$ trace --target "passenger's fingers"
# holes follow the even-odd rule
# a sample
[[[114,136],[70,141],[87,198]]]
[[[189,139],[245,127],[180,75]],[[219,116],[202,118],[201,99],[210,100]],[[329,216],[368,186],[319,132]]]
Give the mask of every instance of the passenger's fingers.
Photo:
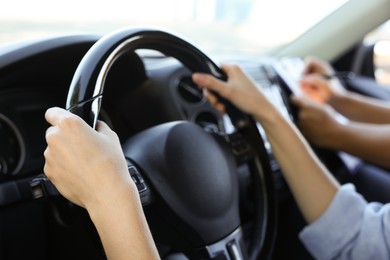
[[[292,95],[291,94],[290,99],[291,104],[292,104],[298,107],[299,108],[309,105],[311,103],[313,103],[311,101],[304,97],[300,97]]]
[[[309,84],[306,82],[300,82],[300,86],[301,90],[303,90],[305,92],[311,91],[316,89],[313,85]]]
[[[314,66],[314,58],[310,56],[309,56],[305,58],[305,66],[302,72],[303,75],[307,75],[313,73],[314,69],[315,69]]]
[[[301,80],[301,84],[308,84],[316,86],[321,85],[322,85],[327,82],[326,81],[321,75],[317,74],[312,74],[305,77]]]

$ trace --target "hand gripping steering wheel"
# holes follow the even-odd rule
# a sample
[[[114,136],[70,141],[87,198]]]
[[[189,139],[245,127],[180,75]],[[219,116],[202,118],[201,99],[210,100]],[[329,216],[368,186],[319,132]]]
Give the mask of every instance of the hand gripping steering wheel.
[[[240,190],[234,153],[234,148],[228,138],[211,135],[194,123],[186,121],[170,122],[152,127],[132,137],[122,145],[125,156],[130,162],[129,171],[136,180],[141,197],[148,199],[143,200],[144,210],[156,243],[166,245],[195,259],[244,259],[269,258],[272,253],[276,229],[277,210],[273,180],[266,151],[256,125],[251,119],[245,118],[250,121],[239,133],[252,152],[247,163],[251,169],[254,204],[253,223],[249,232],[245,232],[240,213]],[[125,53],[141,49],[151,49],[175,58],[191,71],[209,73],[219,78],[225,78],[223,71],[208,57],[200,50],[181,38],[165,31],[147,28],[129,28],[112,33],[102,38],[94,44],[81,61],[74,75],[68,94],[66,108],[81,117],[91,126],[95,127],[104,93],[105,81],[113,63]],[[228,116],[237,117],[237,111],[229,105]]]

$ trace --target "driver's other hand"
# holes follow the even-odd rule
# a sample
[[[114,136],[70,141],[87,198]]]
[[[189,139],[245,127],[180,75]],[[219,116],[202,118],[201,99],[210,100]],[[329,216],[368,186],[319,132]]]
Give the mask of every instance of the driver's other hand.
[[[313,56],[309,56],[305,58],[305,66],[302,73],[304,77],[305,76],[308,75],[313,74],[330,75],[334,73],[334,69],[332,68],[330,64],[325,61]]]
[[[208,90],[214,91],[224,98],[231,102],[241,110],[253,116],[257,116],[261,120],[263,116],[266,116],[266,110],[271,111],[267,108],[274,109],[271,103],[267,99],[259,87],[257,87],[253,81],[249,78],[239,66],[235,65],[222,65],[222,68],[227,75],[228,79],[226,82],[218,79],[211,75],[203,73],[194,73],[192,79],[201,88],[203,89],[206,97],[213,106],[221,112],[224,112],[225,108],[223,104],[219,102],[218,98],[209,91]]]
[[[115,196],[120,195],[119,192],[134,186],[128,173],[127,166],[117,135],[103,122],[98,121],[97,132],[88,125],[79,117],[61,108],[55,107],[47,110],[45,115],[46,121],[52,125],[47,129],[46,134],[47,147],[44,153],[45,161],[44,172],[64,197],[76,204],[84,208],[111,199]]]
[[[309,141],[318,146],[323,147],[331,147],[333,142],[336,140],[337,131],[341,124],[337,119],[337,112],[333,110],[331,106],[325,105],[321,105],[314,102],[304,97],[290,96],[290,102],[298,108],[298,116],[297,125],[302,133]]]
[[[332,79],[328,80],[318,75],[312,74],[304,77],[300,82],[300,86],[305,96],[317,103],[323,104],[327,103],[331,104],[334,100],[343,95],[347,92],[338,79]]]

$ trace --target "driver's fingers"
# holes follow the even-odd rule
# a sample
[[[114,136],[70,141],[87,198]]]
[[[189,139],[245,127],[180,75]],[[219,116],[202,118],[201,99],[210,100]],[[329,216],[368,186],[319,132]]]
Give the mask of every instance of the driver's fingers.
[[[62,119],[71,115],[72,114],[68,111],[64,109],[57,107],[52,107],[47,110],[45,114],[45,118],[48,123],[54,126],[59,124],[59,123]]]
[[[102,133],[106,132],[111,131],[110,127],[103,121],[99,120],[97,122],[96,129],[97,131]]]
[[[96,130],[103,135],[110,136],[115,135],[117,134],[113,131],[112,130],[105,122],[99,120],[97,121]]]
[[[235,64],[221,64],[221,67],[223,71],[227,74],[228,78],[230,78],[235,74],[239,73],[243,73],[243,72],[240,66]]]
[[[222,81],[211,75],[203,73],[194,73],[192,77],[193,81],[201,88],[205,88],[211,90],[212,90],[218,93],[222,96],[225,97],[226,89],[226,85],[227,84]]]
[[[215,108],[222,113],[226,112],[225,111],[225,106],[221,103],[218,100],[218,98],[206,89],[204,89],[204,95],[211,105]]]
[[[214,106],[215,105],[218,103],[218,98],[209,91],[207,89],[203,89],[203,94],[209,102],[210,104]]]

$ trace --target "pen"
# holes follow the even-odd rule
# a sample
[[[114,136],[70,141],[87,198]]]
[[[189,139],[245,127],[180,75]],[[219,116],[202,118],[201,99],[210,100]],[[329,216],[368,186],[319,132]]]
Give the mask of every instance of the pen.
[[[322,74],[322,77],[327,80],[330,80],[336,78],[342,80],[352,79],[356,77],[355,73],[346,71],[347,72],[335,72],[331,74]]]

